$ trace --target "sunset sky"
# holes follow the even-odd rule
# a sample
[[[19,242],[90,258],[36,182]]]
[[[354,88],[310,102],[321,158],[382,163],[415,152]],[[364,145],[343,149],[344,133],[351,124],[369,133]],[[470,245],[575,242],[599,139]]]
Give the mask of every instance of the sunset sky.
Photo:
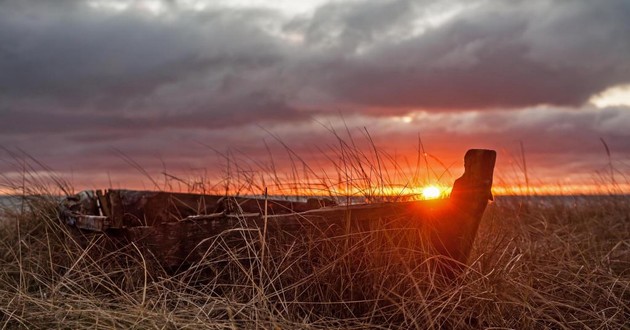
[[[523,143],[531,185],[589,190],[610,178],[610,166],[602,140],[609,146],[615,181],[623,186],[630,171],[630,0],[578,1],[290,1],[121,1],[45,1],[0,0],[0,173],[9,179],[19,175],[14,156],[24,151],[73,183],[77,189],[114,187],[151,188],[133,164],[158,177],[163,170],[180,177],[203,175],[221,177],[226,161],[215,151],[247,158],[252,163],[269,161],[272,152],[278,172],[291,170],[279,139],[314,168],[328,169],[337,142],[331,129],[347,139],[346,126],[365,152],[371,152],[366,129],[378,149],[398,160],[401,167],[416,163],[419,136],[426,151],[459,175],[464,152],[471,147],[497,149],[496,187],[522,184],[521,149]],[[439,173],[442,166],[431,160]]]

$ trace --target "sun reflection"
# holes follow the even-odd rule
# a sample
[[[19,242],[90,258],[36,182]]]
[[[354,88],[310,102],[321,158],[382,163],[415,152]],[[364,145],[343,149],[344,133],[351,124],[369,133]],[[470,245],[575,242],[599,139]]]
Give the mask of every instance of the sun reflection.
[[[435,199],[440,197],[441,195],[441,191],[437,186],[431,185],[427,186],[422,189],[422,195],[423,199]]]

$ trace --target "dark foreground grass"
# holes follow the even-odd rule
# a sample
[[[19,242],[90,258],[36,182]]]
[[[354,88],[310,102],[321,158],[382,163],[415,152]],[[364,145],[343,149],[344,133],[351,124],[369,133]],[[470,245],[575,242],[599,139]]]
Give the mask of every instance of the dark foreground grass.
[[[414,329],[469,329],[492,328],[535,329],[620,329],[630,324],[630,207],[627,199],[612,197],[590,201],[584,198],[575,204],[564,201],[543,204],[527,199],[501,199],[490,205],[483,219],[468,268],[457,279],[445,280],[434,271],[431,256],[418,240],[414,231],[392,233],[378,230],[350,237],[332,238],[328,241],[305,238],[298,243],[261,254],[260,234],[247,229],[239,231],[248,244],[237,249],[228,247],[219,235],[213,238],[213,249],[203,261],[184,271],[172,273],[162,270],[151,257],[133,244],[113,253],[100,249],[104,238],[94,237],[87,249],[79,248],[57,220],[55,199],[40,197],[31,199],[29,208],[5,212],[0,227],[0,328],[123,328],[310,329],[352,329],[375,328]]]

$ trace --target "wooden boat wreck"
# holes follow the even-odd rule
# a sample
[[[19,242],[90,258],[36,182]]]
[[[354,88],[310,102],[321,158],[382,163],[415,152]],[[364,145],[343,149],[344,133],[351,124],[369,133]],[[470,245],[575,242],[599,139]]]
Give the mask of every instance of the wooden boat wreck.
[[[465,154],[465,173],[454,182],[450,197],[442,199],[348,205],[335,205],[333,200],[312,198],[305,202],[293,202],[283,200],[180,193],[123,190],[87,191],[65,198],[60,205],[60,216],[76,235],[84,238],[102,235],[119,244],[133,244],[156,257],[164,267],[172,269],[196,262],[203,258],[211,247],[211,237],[240,228],[252,229],[272,241],[290,243],[313,233],[324,236],[343,235],[349,233],[358,233],[385,228],[422,228],[422,241],[431,244],[437,253],[445,256],[459,264],[465,264],[477,232],[479,223],[488,203],[492,198],[491,191],[496,152],[492,150],[472,149]],[[238,244],[244,237],[234,234],[230,244]]]

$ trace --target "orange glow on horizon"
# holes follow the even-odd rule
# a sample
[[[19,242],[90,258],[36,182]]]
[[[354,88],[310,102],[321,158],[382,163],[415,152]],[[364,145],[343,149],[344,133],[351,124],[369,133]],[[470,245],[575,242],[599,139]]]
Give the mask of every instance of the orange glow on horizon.
[[[351,196],[355,197],[368,196],[398,196],[415,199],[427,199],[446,198],[450,196],[451,186],[444,184],[431,184],[412,187],[405,185],[382,187],[361,188],[357,187],[349,187],[345,189],[336,189],[329,187],[325,189],[309,188],[305,186],[288,188],[284,187],[269,187],[269,195],[276,196]],[[494,196],[511,195],[531,195],[535,196],[556,195],[605,195],[630,194],[630,183],[612,185],[606,184],[599,185],[595,184],[553,185],[538,185],[527,188],[522,185],[494,185],[492,191]],[[225,194],[225,190],[208,190],[200,191],[185,189],[158,189],[164,191],[188,193]],[[0,196],[15,195],[20,195],[21,191],[5,188],[0,188]],[[124,189],[120,187],[93,187],[74,188],[75,192],[87,189]],[[126,189],[139,190],[159,190],[157,189],[149,189],[145,186],[128,185],[123,187]],[[228,192],[228,194],[241,195],[256,194],[256,191],[240,191],[236,192]],[[60,192],[52,192],[53,195]]]
[[[132,172],[122,171],[110,178],[109,172],[91,173],[56,173],[49,171],[33,172],[41,183],[43,194],[63,194],[56,186],[55,177],[60,176],[62,181],[71,176],[69,184],[75,192],[88,189],[122,189],[164,191],[221,195],[259,195],[267,187],[270,196],[346,196],[358,198],[387,197],[391,200],[448,198],[452,184],[463,172],[461,155],[450,157],[443,156],[439,159],[424,153],[415,167],[407,162],[417,156],[415,152],[398,154],[389,158],[378,158],[380,162],[366,156],[365,160],[358,158],[358,164],[349,163],[342,168],[340,163],[331,168],[328,159],[322,160],[323,165],[303,172],[283,168],[284,159],[277,159],[273,171],[261,168],[259,173],[225,178],[222,170],[185,173],[175,171],[173,176],[164,176],[164,182],[158,172],[148,171],[156,180],[148,182],[145,177]],[[571,176],[559,178],[552,175],[540,176],[533,175],[528,188],[520,173],[512,173],[499,165],[495,169],[492,191],[495,196],[508,195],[597,195],[630,194],[630,181],[619,176],[616,182],[606,177],[602,178],[588,173],[575,173]],[[21,173],[16,171],[4,176],[7,183],[0,182],[0,195],[21,195]],[[263,165],[249,164],[247,159],[237,159],[233,162],[243,161],[243,169]],[[37,191],[36,187],[28,187],[31,192]]]
[[[625,183],[623,184],[617,184],[613,185],[609,184],[584,184],[558,185],[560,184],[540,185],[532,186],[528,188],[521,185],[513,185],[509,186],[499,185],[494,185],[492,189],[493,194],[498,196],[503,195],[605,195],[626,194],[630,194],[630,183]]]

